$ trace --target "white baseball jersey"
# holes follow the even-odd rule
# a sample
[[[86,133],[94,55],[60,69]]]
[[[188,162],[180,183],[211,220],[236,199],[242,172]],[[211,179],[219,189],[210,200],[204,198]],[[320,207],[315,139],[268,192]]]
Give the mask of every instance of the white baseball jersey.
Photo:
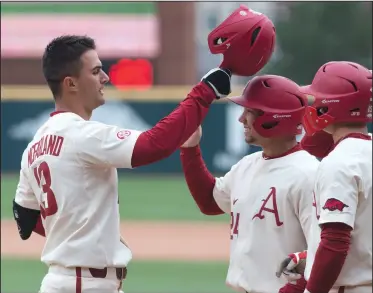
[[[278,158],[264,159],[261,151],[245,157],[238,163],[222,178],[216,178],[213,194],[216,202],[223,211],[231,214],[231,233],[230,262],[226,281],[228,285],[239,291],[243,290],[252,293],[275,293],[286,284],[286,280],[277,278],[275,274],[277,265],[290,253],[306,249],[307,245],[306,239],[310,224],[310,217],[312,210],[312,193],[315,174],[320,161],[305,151],[300,150]]]
[[[372,284],[372,141],[355,138],[346,138],[340,142],[332,152],[326,157],[322,161],[317,172],[314,191],[315,199],[313,210],[309,244],[307,256],[307,262],[305,276],[307,280],[310,276],[315,254],[319,245],[321,232],[319,225],[324,223],[337,222],[344,223],[353,228],[350,250],[341,272],[335,284],[336,287],[341,286],[356,286],[368,284]]]
[[[46,236],[46,240],[41,259],[46,265],[55,264],[67,267],[74,267],[78,266],[95,268],[114,267],[125,267],[132,257],[130,249],[120,242],[120,228],[117,168],[131,168],[131,158],[134,146],[140,132],[127,130],[93,121],[86,121],[76,114],[64,112],[53,116],[39,129],[23,154],[21,163],[20,180],[16,191],[15,200],[18,204],[26,208],[41,210]]]

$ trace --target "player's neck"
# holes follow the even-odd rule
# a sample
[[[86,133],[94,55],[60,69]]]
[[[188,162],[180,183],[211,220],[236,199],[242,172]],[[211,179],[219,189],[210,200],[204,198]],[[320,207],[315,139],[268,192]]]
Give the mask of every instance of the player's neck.
[[[55,111],[70,112],[76,114],[81,117],[85,120],[90,120],[91,116],[92,116],[92,112],[87,111],[83,108],[78,106],[70,105],[64,104],[66,103],[59,102],[57,103],[56,101],[55,107]]]
[[[293,148],[297,145],[297,142],[295,138],[292,140],[278,140],[274,139],[270,141],[268,141],[268,144],[262,145],[263,150],[263,154],[267,157],[276,157],[280,156],[284,154]]]
[[[344,137],[352,133],[355,133],[368,134],[368,130],[366,126],[362,127],[342,127],[335,129],[335,130],[332,134],[334,142],[335,143],[337,142]]]

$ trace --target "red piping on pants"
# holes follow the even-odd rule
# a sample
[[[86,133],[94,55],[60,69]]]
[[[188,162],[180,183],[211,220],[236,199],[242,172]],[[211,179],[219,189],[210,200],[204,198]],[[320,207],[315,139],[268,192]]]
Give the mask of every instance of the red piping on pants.
[[[82,293],[82,286],[81,269],[80,267],[76,267],[76,293]]]

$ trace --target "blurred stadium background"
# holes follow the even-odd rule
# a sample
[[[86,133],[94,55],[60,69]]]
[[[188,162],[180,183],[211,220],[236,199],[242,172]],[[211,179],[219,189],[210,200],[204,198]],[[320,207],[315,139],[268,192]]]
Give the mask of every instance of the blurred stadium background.
[[[277,48],[271,61],[260,73],[282,74],[301,84],[309,83],[320,65],[330,60],[346,60],[358,62],[372,69],[372,2],[366,2],[178,2],[42,3],[1,3],[1,221],[1,293],[36,293],[47,269],[40,261],[41,238],[37,236],[23,243],[15,238],[16,226],[12,224],[11,203],[17,183],[21,153],[37,129],[47,118],[53,107],[52,98],[42,76],[40,58],[44,47],[51,39],[61,34],[88,34],[96,39],[104,68],[110,74],[113,84],[105,91],[108,102],[94,113],[94,120],[140,130],[148,129],[172,110],[204,73],[219,64],[221,57],[209,54],[206,40],[207,34],[241,3],[272,17],[277,29]],[[232,292],[224,283],[228,262],[228,230],[229,220],[228,216],[208,217],[201,215],[189,195],[181,173],[180,164],[177,153],[164,161],[133,171],[120,173],[120,207],[129,243],[142,243],[134,247],[134,256],[124,288],[128,293],[215,293]],[[241,109],[223,102],[214,105],[204,124],[202,147],[207,165],[214,174],[223,174],[244,155],[259,150],[245,145],[242,130],[237,120]],[[234,78],[235,91],[239,92],[247,78]],[[128,86],[127,90],[117,91],[114,86]]]

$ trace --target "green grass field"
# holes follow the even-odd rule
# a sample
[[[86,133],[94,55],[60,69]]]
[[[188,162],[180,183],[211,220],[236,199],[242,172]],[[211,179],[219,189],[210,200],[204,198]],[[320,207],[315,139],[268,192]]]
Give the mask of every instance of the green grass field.
[[[146,176],[142,175],[134,176],[125,175],[120,177],[119,183],[120,203],[120,211],[122,219],[129,220],[142,220],[187,221],[227,221],[228,215],[209,217],[201,214],[193,200],[190,194],[183,177],[179,176],[169,177],[171,176]],[[1,218],[12,218],[12,202],[17,184],[18,176],[12,176],[2,175],[1,182]]]
[[[201,263],[169,262],[145,262],[133,261],[128,269],[130,269],[127,280],[124,283],[123,288],[126,293],[226,293],[231,292],[225,285],[225,278],[227,267],[225,263],[205,262]],[[39,261],[5,259],[1,258],[1,292],[6,293],[26,293],[37,292],[41,281],[46,272],[46,266]]]
[[[174,221],[229,221],[228,216],[207,217],[201,214],[192,199],[183,178],[176,176],[127,176],[120,176],[120,206],[122,219],[141,220]],[[125,293],[224,293],[233,292],[225,286],[225,278],[228,264],[223,262],[168,262],[138,261],[134,259],[130,264],[128,277],[124,284]],[[11,259],[1,257],[1,293],[28,293],[37,292],[41,281],[46,271],[46,266],[38,260]],[[1,182],[1,215],[2,219],[12,218],[12,212],[11,205],[18,179],[18,176],[2,175]]]

